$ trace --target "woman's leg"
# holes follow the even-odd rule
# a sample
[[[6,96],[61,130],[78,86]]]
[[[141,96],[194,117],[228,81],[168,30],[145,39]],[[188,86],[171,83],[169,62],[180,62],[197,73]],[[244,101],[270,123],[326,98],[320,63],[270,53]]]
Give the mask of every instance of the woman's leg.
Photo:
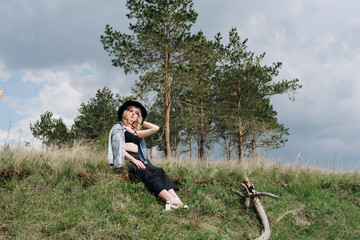
[[[173,199],[174,198],[168,191],[164,189],[164,190],[161,191],[158,195],[158,197],[166,201],[169,201]]]
[[[166,191],[165,189],[161,191],[158,196],[162,199],[166,201],[174,200],[174,203],[177,204],[181,203],[181,201],[178,196],[173,189],[167,190]]]
[[[183,208],[188,208],[188,206],[183,204],[173,189],[167,190],[163,189],[157,196],[166,201],[165,208],[166,211],[168,211],[172,209],[176,209],[181,206],[183,206]]]
[[[167,191],[172,197],[172,199],[177,199],[173,202],[177,203],[181,203],[181,201],[177,194],[176,193],[173,189],[171,189]]]

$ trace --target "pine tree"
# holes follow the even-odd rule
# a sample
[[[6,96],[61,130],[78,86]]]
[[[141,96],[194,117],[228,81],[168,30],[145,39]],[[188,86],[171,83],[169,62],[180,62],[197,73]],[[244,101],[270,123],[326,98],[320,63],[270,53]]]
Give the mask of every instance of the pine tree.
[[[273,95],[288,93],[293,93],[301,87],[298,79],[288,80],[283,80],[279,82],[274,81],[276,76],[278,76],[282,63],[278,62],[274,63],[270,66],[261,64],[265,56],[265,52],[257,57],[253,52],[247,50],[247,40],[241,41],[236,29],[232,29],[229,33],[229,43],[224,47],[225,55],[222,65],[222,76],[219,81],[217,99],[218,104],[222,106],[222,108],[217,109],[218,122],[223,122],[226,128],[235,130],[237,135],[236,142],[240,162],[244,161],[244,155],[246,146],[246,142],[250,137],[251,131],[255,116],[261,116],[257,113],[260,111],[261,102]],[[264,121],[267,119],[266,116],[262,116]],[[268,114],[273,114],[274,112],[269,111]],[[231,132],[230,136],[233,136],[234,132]]]
[[[123,101],[118,94],[114,98],[114,95],[109,88],[105,87],[102,89],[98,89],[95,97],[90,99],[87,103],[82,103],[79,109],[79,113],[75,119],[71,131],[75,139],[87,142],[94,141],[98,140],[100,137],[108,132],[116,121],[118,121],[117,110]]]
[[[127,16],[132,21],[129,28],[133,33],[133,35],[122,33],[114,30],[108,24],[105,30],[105,34],[101,36],[101,41],[106,51],[113,57],[112,62],[114,66],[122,67],[126,73],[137,72],[147,73],[144,77],[140,78],[140,86],[147,91],[154,91],[161,96],[163,106],[164,128],[164,150],[167,157],[171,155],[170,138],[170,127],[171,97],[174,75],[177,67],[187,62],[187,52],[196,36],[193,36],[190,31],[191,27],[195,22],[198,14],[193,10],[193,4],[191,0],[128,0],[126,5],[130,12]]]
[[[57,119],[53,117],[53,113],[48,111],[41,115],[39,120],[34,124],[30,123],[30,129],[34,137],[39,139],[47,148],[51,146],[54,147],[56,146],[60,148],[65,145],[71,142],[70,134],[66,126],[63,122],[62,118]]]

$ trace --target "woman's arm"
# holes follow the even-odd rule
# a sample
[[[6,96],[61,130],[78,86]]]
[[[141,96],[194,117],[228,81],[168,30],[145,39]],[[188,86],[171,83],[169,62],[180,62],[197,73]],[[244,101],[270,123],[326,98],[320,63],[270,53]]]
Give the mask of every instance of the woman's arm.
[[[141,169],[145,169],[146,168],[142,161],[136,159],[132,156],[129,153],[125,152],[125,157],[130,161],[134,163],[137,167]]]
[[[156,125],[148,122],[144,121],[142,125],[144,127],[148,129],[144,130],[139,130],[137,133],[140,138],[144,138],[151,135],[155,133],[160,129],[159,126]]]

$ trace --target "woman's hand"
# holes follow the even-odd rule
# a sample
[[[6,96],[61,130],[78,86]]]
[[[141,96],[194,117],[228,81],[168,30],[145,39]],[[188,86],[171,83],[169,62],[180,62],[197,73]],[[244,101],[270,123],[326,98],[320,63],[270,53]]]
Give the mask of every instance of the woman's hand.
[[[139,160],[134,159],[132,162],[140,169],[145,169],[146,168],[143,162]]]
[[[134,164],[140,169],[144,169],[146,168],[143,162],[139,160],[136,159],[127,152],[125,150],[125,157]]]

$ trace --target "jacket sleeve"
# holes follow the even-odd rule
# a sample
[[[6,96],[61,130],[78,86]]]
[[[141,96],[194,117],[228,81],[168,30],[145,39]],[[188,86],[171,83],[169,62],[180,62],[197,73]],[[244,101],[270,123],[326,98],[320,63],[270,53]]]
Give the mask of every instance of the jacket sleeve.
[[[140,159],[143,163],[147,164],[151,162],[150,161],[147,155],[147,150],[145,142],[146,141],[142,138],[140,142],[140,145],[138,153],[140,157]]]
[[[123,128],[121,124],[117,124],[113,126],[113,127],[110,131],[109,135],[108,156],[108,161],[110,165],[114,165],[116,167],[121,167],[124,165],[125,161],[125,141]]]

